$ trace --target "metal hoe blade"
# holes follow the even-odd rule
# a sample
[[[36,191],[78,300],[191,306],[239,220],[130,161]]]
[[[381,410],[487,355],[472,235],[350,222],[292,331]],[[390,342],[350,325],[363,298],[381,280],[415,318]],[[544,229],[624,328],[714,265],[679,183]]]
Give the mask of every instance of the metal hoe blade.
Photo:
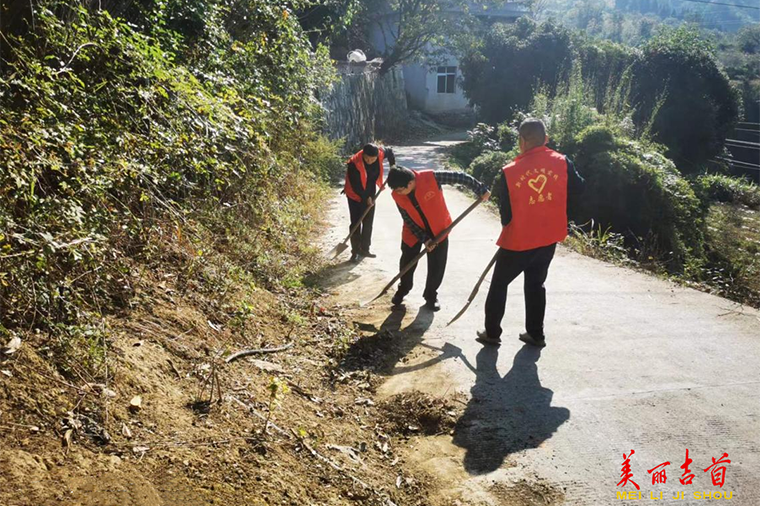
[[[348,247],[346,243],[348,241],[343,241],[345,242],[340,243],[329,252],[328,255],[331,259],[334,259],[347,249]]]
[[[367,206],[361,217],[351,229],[347,237],[329,252],[327,256],[333,259],[337,258],[340,254],[348,248],[347,243],[363,221],[364,219],[375,204],[377,199],[385,188],[387,182],[384,182],[374,197],[372,206]]]

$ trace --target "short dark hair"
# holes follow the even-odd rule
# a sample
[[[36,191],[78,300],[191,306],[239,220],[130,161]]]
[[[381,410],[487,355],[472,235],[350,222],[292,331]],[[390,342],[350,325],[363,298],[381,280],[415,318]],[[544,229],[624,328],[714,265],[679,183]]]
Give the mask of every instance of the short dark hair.
[[[363,154],[367,156],[372,157],[378,156],[379,152],[378,148],[375,144],[369,143],[363,147]]]
[[[389,170],[387,181],[388,186],[392,189],[403,188],[407,186],[409,182],[415,179],[415,174],[409,169],[405,167],[396,165]]]
[[[527,118],[519,125],[519,134],[527,144],[533,147],[543,145],[546,138],[546,131],[544,123],[540,119],[534,118]]]

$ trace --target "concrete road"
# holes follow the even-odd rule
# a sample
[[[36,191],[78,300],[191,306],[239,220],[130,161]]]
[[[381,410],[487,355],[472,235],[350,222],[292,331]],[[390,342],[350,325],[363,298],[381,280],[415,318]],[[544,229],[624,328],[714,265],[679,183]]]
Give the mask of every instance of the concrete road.
[[[476,329],[481,328],[490,275],[467,314],[449,328],[445,325],[466,301],[469,292],[496,249],[495,240],[501,230],[497,214],[481,206],[451,233],[448,268],[439,296],[443,309],[436,314],[420,309],[426,269],[423,259],[404,313],[392,314],[389,294],[363,311],[374,324],[399,326],[414,347],[381,387],[381,396],[417,389],[438,396],[462,393],[466,406],[453,435],[421,439],[407,460],[439,480],[439,499],[464,505],[539,504],[602,505],[628,503],[618,493],[636,491],[636,501],[686,505],[729,500],[731,505],[760,506],[760,313],[715,296],[671,284],[655,277],[601,262],[559,248],[548,277],[547,347],[539,351],[522,345],[516,338],[523,328],[522,276],[511,284],[500,349],[484,348],[474,341]],[[370,299],[397,271],[400,249],[401,220],[389,193],[379,198],[372,248],[379,258],[336,266],[332,289],[339,299],[350,304]],[[440,149],[452,140],[395,148],[400,163],[414,168],[440,168]],[[348,211],[344,196],[335,193],[328,217],[332,226],[325,243],[332,246],[348,233]],[[451,187],[443,188],[453,217],[467,207],[472,198]],[[727,452],[724,487],[714,486],[709,466]],[[630,483],[619,487],[625,455],[630,457],[630,472],[641,493]],[[680,484],[687,448],[693,483]],[[666,483],[653,484],[654,468],[665,462]],[[721,499],[704,499],[705,495],[721,492]],[[348,251],[336,262],[348,260]]]

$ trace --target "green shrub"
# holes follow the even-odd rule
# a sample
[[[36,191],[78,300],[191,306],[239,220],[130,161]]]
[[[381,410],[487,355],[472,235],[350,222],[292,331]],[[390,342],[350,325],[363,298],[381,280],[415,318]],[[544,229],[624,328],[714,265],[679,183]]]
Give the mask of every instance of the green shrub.
[[[518,145],[519,135],[517,128],[506,122],[497,125],[497,136],[500,150],[504,152],[508,152]]]
[[[760,306],[760,211],[750,211],[736,204],[717,203],[710,206],[707,218],[707,256],[709,263],[698,278],[713,287],[722,295],[744,304],[750,304],[756,307]]]
[[[493,151],[497,150],[499,146],[498,139],[497,129],[492,126],[485,123],[478,123],[473,129],[468,131],[468,141],[478,150],[479,154],[489,151]]]
[[[649,130],[653,139],[667,147],[669,155],[682,170],[693,171],[722,151],[725,139],[734,127],[739,115],[739,96],[723,70],[719,66],[709,44],[700,37],[699,33],[682,28],[663,32],[649,41],[633,65],[632,101],[635,106],[634,120],[641,129]]]
[[[574,43],[577,50],[577,61],[584,70],[587,78],[590,95],[593,99],[598,110],[606,112],[620,81],[634,61],[636,53],[632,47],[605,40],[597,40],[586,37],[581,32],[575,34]]]
[[[346,168],[346,157],[340,156],[340,152],[343,141],[339,140],[331,141],[326,136],[318,135],[302,144],[300,155],[303,165],[322,180],[329,183],[338,181],[344,176]]]
[[[486,152],[495,151],[499,149],[500,143],[500,139],[496,128],[485,123],[478,123],[473,129],[468,131],[468,141],[455,145],[451,150],[451,161],[461,169],[465,169],[470,166],[474,159]]]
[[[474,177],[491,189],[495,180],[504,166],[508,164],[511,160],[510,156],[504,152],[496,151],[492,151],[483,154],[476,158],[468,168],[468,172]]]
[[[34,3],[34,25],[3,42],[8,48],[0,78],[0,328],[48,328],[83,324],[114,309],[130,305],[142,266],[181,270],[183,279],[204,271],[205,260],[215,248],[224,248],[266,282],[275,283],[300,251],[297,239],[302,236],[319,186],[297,159],[299,148],[293,139],[312,138],[319,108],[313,99],[314,90],[328,83],[332,71],[324,50],[313,51],[295,16],[289,14],[290,3],[256,0],[240,3],[233,11],[222,0],[201,0],[206,14],[181,23],[161,9],[143,11],[136,2],[85,3],[74,0],[41,0]],[[309,148],[316,156],[314,171],[321,175],[335,164],[330,146],[317,138]],[[135,23],[111,15],[110,11],[132,5]],[[178,23],[177,32],[166,29],[170,21]]]
[[[548,109],[544,114],[547,119],[547,132],[557,149],[568,154],[574,153],[580,132],[588,127],[601,121],[601,117],[594,107],[593,95],[584,81],[580,65],[575,65],[572,70],[570,77],[567,82],[558,86],[558,90],[554,98],[542,97],[540,91],[534,100],[534,109],[542,102],[548,104]]]
[[[661,260],[667,270],[673,272],[682,271],[687,264],[702,258],[704,243],[704,217],[700,203],[687,181],[680,175],[674,164],[653,147],[648,147],[634,141],[617,139],[614,130],[604,126],[594,126],[581,133],[578,142],[578,154],[575,162],[586,181],[586,191],[571,212],[571,218],[580,224],[592,220],[605,228],[610,227],[614,231],[626,234],[630,246],[634,246],[646,260]]]
[[[754,183],[745,179],[718,174],[701,175],[695,179],[693,185],[696,193],[704,202],[708,203],[712,201],[741,204],[748,206],[749,208],[756,209],[760,208],[760,187]]]
[[[482,45],[463,57],[460,63],[464,77],[463,90],[468,99],[479,108],[481,116],[490,124],[512,119],[514,112],[527,108],[531,100],[533,87],[540,82],[548,85],[552,90],[562,79],[572,60],[573,52],[569,31],[550,21],[538,24],[526,17],[521,17],[512,24],[494,24],[485,35]]]

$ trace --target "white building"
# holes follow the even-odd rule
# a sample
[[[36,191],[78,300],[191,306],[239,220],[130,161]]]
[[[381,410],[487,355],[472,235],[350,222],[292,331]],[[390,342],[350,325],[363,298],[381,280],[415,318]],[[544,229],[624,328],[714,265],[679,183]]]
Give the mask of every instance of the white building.
[[[433,68],[424,63],[411,63],[403,65],[403,73],[409,106],[434,116],[470,114],[471,108],[459,84],[462,75],[457,59],[451,54]],[[469,11],[486,23],[511,22],[528,12],[524,4],[511,2],[493,6],[471,4]],[[370,41],[378,53],[384,53],[388,47],[392,46],[398,23],[398,14],[388,13],[383,22],[374,26],[370,35]],[[452,10],[452,14],[458,14]]]

